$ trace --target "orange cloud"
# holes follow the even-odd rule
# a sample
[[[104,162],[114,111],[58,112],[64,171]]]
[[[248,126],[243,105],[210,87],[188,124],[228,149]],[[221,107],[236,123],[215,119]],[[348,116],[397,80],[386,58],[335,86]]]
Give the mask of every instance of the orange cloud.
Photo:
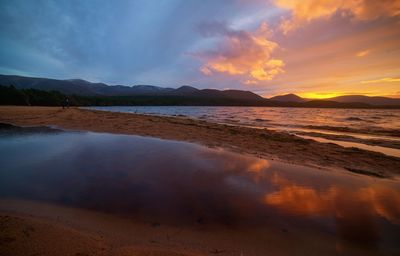
[[[283,20],[281,24],[281,28],[285,34],[315,19],[324,18],[329,18],[336,13],[339,12],[343,15],[349,15],[358,20],[371,20],[380,17],[391,17],[400,15],[400,1],[396,0],[382,0],[378,1],[374,0],[356,0],[352,1],[344,0],[332,0],[328,1],[324,0],[304,0],[300,1],[294,0],[274,0],[275,5],[281,8],[290,10],[292,14],[292,18]]]
[[[272,80],[277,75],[284,72],[284,62],[271,56],[273,51],[278,48],[278,44],[267,39],[271,32],[266,23],[262,23],[260,27],[255,32],[251,32],[231,29],[219,23],[204,25],[201,28],[204,35],[211,37],[220,37],[221,41],[216,50],[203,52],[195,55],[206,61],[200,70],[203,74],[208,75],[215,73],[223,73],[231,75],[236,75],[244,77],[244,84],[257,84],[258,81]]]
[[[367,56],[370,52],[370,50],[363,50],[365,51],[361,51],[356,54],[356,56],[362,58],[360,57],[364,57]]]
[[[251,79],[244,81],[244,84],[247,85],[255,85],[259,83],[255,80],[249,80]]]
[[[201,68],[200,69],[200,70],[203,74],[208,76],[212,74],[212,71],[208,68],[205,66]]]

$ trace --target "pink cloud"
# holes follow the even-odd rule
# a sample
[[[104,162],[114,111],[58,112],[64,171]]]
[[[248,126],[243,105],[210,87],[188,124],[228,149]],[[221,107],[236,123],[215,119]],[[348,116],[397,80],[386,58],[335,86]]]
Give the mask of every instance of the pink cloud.
[[[262,23],[256,31],[252,32],[241,30],[234,30],[222,23],[211,23],[205,24],[199,27],[201,33],[207,37],[214,37],[218,39],[218,45],[213,49],[204,51],[194,54],[201,59],[204,63],[200,70],[204,74],[209,76],[215,73],[223,73],[228,75],[241,77],[244,84],[255,84],[259,81],[271,80],[277,75],[283,73],[284,61],[272,57],[273,51],[279,47],[277,43],[268,39],[272,33],[266,23]]]
[[[290,31],[303,26],[313,20],[318,19],[325,18],[325,19],[329,18],[336,13],[340,13],[343,15],[349,15],[357,20],[372,20],[381,17],[391,17],[400,15],[400,1],[396,0],[349,0],[339,0],[335,1],[317,0],[304,0],[300,1],[294,0],[274,0],[274,4],[278,7],[290,10],[291,14],[291,18],[283,19],[281,26],[281,28],[285,34]]]

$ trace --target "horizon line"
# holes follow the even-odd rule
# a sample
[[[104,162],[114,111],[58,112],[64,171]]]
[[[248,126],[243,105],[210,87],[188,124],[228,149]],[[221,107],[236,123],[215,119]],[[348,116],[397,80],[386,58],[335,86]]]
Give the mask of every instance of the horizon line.
[[[5,74],[1,73],[0,75],[5,76],[13,76],[29,78],[42,79],[49,79],[62,81],[81,80],[90,83],[94,84],[98,83],[103,84],[107,86],[124,86],[128,87],[141,86],[156,86],[154,87],[177,89],[184,86],[188,86],[200,90],[204,90],[209,89],[221,91],[232,90],[242,91],[246,91],[251,92],[260,96],[264,98],[268,99],[279,96],[294,95],[303,99],[320,100],[329,99],[337,97],[346,96],[355,96],[378,97],[383,97],[396,99],[400,99],[400,95],[389,95],[373,94],[355,93],[357,92],[349,93],[322,92],[287,92],[279,94],[271,94],[267,95],[249,90],[233,89],[229,88],[219,89],[209,87],[200,89],[192,85],[187,84],[183,84],[179,86],[175,87],[164,86],[148,84],[135,84],[131,85],[119,84],[109,84],[104,82],[96,81],[91,81],[81,78],[68,78],[70,79],[62,78],[56,78],[37,76],[33,76],[29,75],[29,76],[13,74]],[[313,95],[311,96],[303,96],[305,95]]]

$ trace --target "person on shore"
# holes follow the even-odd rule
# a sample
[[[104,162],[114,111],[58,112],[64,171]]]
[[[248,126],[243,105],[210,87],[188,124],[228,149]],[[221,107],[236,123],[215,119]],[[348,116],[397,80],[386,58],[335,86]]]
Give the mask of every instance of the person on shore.
[[[63,109],[68,108],[69,108],[69,101],[68,96],[67,98],[66,96],[62,102],[62,107]]]

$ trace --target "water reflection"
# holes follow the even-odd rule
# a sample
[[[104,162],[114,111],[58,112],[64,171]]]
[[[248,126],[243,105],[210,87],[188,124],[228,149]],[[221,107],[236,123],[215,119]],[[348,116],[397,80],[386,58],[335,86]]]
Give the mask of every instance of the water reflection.
[[[341,239],[347,240],[369,246],[374,248],[379,238],[379,230],[378,225],[375,219],[380,217],[385,219],[391,223],[396,224],[400,224],[400,191],[396,188],[392,188],[378,184],[372,184],[368,187],[352,188],[348,188],[332,185],[322,190],[318,191],[310,187],[302,186],[287,180],[279,175],[275,173],[271,181],[279,187],[277,191],[265,195],[265,203],[279,208],[285,212],[299,216],[316,217],[332,217],[335,221],[337,231]]]
[[[275,225],[306,226],[313,229],[319,229],[337,234],[338,239],[373,246],[381,242],[399,244],[400,220],[400,185],[395,182],[351,175],[337,174],[231,153],[221,149],[211,149],[191,144],[131,136],[90,133],[63,133],[55,135],[12,137],[3,136],[0,140],[0,196],[34,199],[129,216],[146,220],[154,220],[181,225],[224,225],[237,228],[244,226],[257,228]]]
[[[351,207],[351,212],[358,211],[364,211],[366,210],[355,207],[356,204],[367,205],[369,215],[382,217],[395,224],[400,224],[400,190],[397,188],[393,188],[379,184],[371,184],[367,187],[355,188],[345,188],[333,185],[320,192],[310,187],[300,186],[283,178],[275,172],[271,181],[272,183],[278,185],[279,189],[271,193],[265,194],[265,202],[269,205],[277,206],[287,212],[298,215],[319,216],[326,216],[333,215],[340,218],[347,210],[340,207]],[[343,201],[350,201],[351,205],[344,205],[340,203]]]

